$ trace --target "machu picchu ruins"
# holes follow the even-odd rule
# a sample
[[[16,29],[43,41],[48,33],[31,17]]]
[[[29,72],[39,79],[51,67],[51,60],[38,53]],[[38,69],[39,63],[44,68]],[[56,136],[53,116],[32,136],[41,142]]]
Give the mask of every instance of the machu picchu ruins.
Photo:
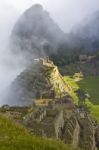
[[[10,117],[17,121],[27,128],[29,132],[33,135],[51,138],[61,139],[64,143],[70,144],[75,148],[80,147],[85,150],[95,150],[97,149],[97,145],[99,145],[99,141],[98,124],[90,117],[90,113],[84,108],[84,103],[82,102],[78,105],[82,105],[78,107],[77,107],[73,101],[72,97],[70,96],[69,91],[72,91],[72,89],[63,79],[58,69],[51,60],[50,61],[48,57],[44,59],[42,58],[34,60],[33,68],[35,67],[37,68],[32,70],[32,66],[27,70],[26,70],[15,80],[18,82],[12,83],[12,85],[17,83],[20,84],[22,89],[23,84],[26,89],[23,89],[23,91],[24,95],[18,95],[20,91],[18,91],[17,95],[20,96],[20,101],[28,100],[29,99],[31,100],[28,106],[20,106],[14,107],[15,106],[4,105],[0,110],[2,114],[2,112],[8,117]],[[28,90],[27,94],[25,91]],[[29,97],[25,96],[28,95]],[[29,88],[28,86],[29,83]]]
[[[80,147],[85,150],[96,150],[98,143],[99,145],[98,136],[99,138],[98,126],[90,117],[86,112],[76,108],[72,106],[73,107],[68,106],[70,105],[70,101],[69,103],[68,98],[64,97],[64,101],[61,99],[59,99],[55,100],[55,102],[48,106],[41,106],[43,105],[37,106],[32,105],[31,109],[31,111],[29,107],[2,107],[0,110],[1,114],[3,112],[4,115],[8,117],[12,118],[27,128],[29,132],[33,135],[45,137],[50,138],[59,139],[63,141],[63,142],[67,144],[71,144],[74,148]]]
[[[0,150],[99,150],[99,0],[62,0],[55,1],[37,0],[32,1],[24,0],[1,0],[0,7],[1,16],[0,31],[0,47],[1,45],[0,52]]]

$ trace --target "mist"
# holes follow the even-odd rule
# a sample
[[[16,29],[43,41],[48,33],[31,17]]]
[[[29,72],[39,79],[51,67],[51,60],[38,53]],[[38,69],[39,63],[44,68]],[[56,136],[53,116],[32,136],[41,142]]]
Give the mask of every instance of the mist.
[[[9,38],[14,25],[19,16],[19,14],[17,10],[11,5],[6,3],[2,3],[0,0],[0,95],[1,95],[10,84],[23,69],[22,62],[20,66],[19,63],[19,62],[23,60],[19,57],[20,58],[16,58],[16,56],[13,56],[11,52],[10,53],[9,44]],[[2,103],[2,97],[0,96],[0,105],[4,103],[3,101]]]
[[[0,93],[2,93],[11,83],[17,76],[25,67],[25,60],[20,56],[18,56],[18,57],[12,54],[9,48],[9,38],[11,34],[13,27],[20,16],[25,10],[33,5],[33,4],[38,3],[42,4],[45,10],[47,10],[50,14],[50,15],[53,19],[65,33],[69,33],[76,24],[80,24],[83,20],[85,18],[88,16],[90,16],[99,9],[99,1],[97,0],[72,0],[53,0],[55,1],[47,0],[3,0],[5,1],[0,0]],[[2,99],[0,99],[0,103],[2,103]]]

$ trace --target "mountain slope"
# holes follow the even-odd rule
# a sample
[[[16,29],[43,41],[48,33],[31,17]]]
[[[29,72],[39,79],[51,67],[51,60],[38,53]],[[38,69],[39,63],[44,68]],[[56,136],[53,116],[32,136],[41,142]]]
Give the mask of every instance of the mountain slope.
[[[58,26],[52,19],[47,11],[45,11],[41,5],[37,4],[35,5],[34,5],[30,8],[24,12],[24,13],[19,19],[13,29],[10,40],[10,44],[12,51],[12,52],[21,54],[26,56],[26,58],[29,57],[29,58],[34,57],[43,56],[48,55],[57,49],[58,44],[64,39],[64,34],[60,28]],[[29,62],[29,59],[28,60]]]
[[[41,96],[44,99],[54,99],[55,96],[65,95],[67,94],[70,87],[68,87],[64,81],[61,75],[58,70],[57,66],[54,65],[53,62],[48,59],[39,59],[37,62],[33,61],[34,63],[19,75],[12,83],[10,87],[6,90],[6,94],[4,98],[4,102],[7,104],[14,105],[27,105],[32,104],[33,99],[40,99]]]
[[[9,119],[6,118],[0,115],[0,150],[74,150],[71,147],[64,144],[62,142],[49,139],[37,137],[29,135],[29,133],[22,127],[21,126],[16,124],[13,120]]]

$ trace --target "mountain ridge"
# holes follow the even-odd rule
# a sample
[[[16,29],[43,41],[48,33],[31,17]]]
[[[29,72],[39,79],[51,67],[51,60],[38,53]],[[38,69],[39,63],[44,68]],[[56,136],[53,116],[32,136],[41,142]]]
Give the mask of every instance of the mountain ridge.
[[[54,65],[52,61],[51,61],[47,58],[43,59],[38,59],[36,63],[34,59],[34,63],[31,66],[26,69],[12,82],[11,86],[8,87],[8,90],[6,90],[6,97],[4,98],[5,104],[16,105],[23,105],[21,106],[28,105],[32,105],[33,101],[33,99],[35,100],[38,95],[41,95],[42,95],[43,99],[45,98],[49,99],[53,99],[57,96],[59,97],[63,95],[67,95],[67,94],[70,89],[70,88],[65,82],[63,79],[63,78],[59,72],[58,67]],[[40,93],[42,94],[37,94]],[[40,98],[41,96],[39,96]]]

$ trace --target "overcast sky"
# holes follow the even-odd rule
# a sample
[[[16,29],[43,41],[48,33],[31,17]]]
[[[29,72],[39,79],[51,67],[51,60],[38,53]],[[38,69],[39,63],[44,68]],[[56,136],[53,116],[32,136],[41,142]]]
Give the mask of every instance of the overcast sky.
[[[85,18],[93,13],[98,10],[99,10],[99,0],[4,0],[0,0],[0,18],[2,18],[2,24],[8,24],[8,25],[12,23],[13,24],[22,12],[26,9],[32,5],[36,3],[39,3],[43,5],[45,9],[49,11],[51,15],[58,24],[65,32],[69,32],[73,26],[74,26],[84,19]],[[1,26],[1,21],[0,24]]]

